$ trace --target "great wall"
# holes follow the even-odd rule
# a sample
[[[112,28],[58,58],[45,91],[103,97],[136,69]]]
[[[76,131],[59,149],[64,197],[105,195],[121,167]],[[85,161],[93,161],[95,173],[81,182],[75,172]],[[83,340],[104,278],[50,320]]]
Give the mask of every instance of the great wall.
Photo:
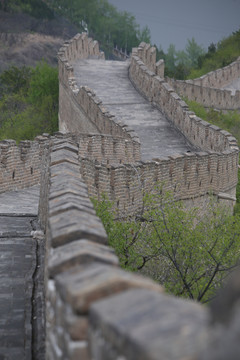
[[[164,62],[156,62],[156,50],[145,43],[133,50],[130,61],[111,64],[104,60],[104,55],[99,49],[99,45],[85,34],[78,34],[61,48],[58,55],[60,96],[59,103],[59,132],[53,136],[46,134],[39,136],[33,141],[23,141],[17,146],[13,140],[0,141],[0,212],[1,296],[0,359],[97,360],[161,360],[186,359],[213,360],[238,359],[240,351],[239,338],[240,309],[239,304],[239,277],[235,278],[213,306],[208,308],[192,302],[164,294],[164,289],[149,279],[121,270],[113,250],[107,246],[107,237],[103,226],[96,215],[89,197],[106,193],[120,211],[133,214],[142,207],[142,190],[151,191],[156,183],[162,182],[165,188],[173,191],[176,199],[182,199],[188,207],[197,204],[203,207],[211,194],[232,209],[235,202],[238,165],[238,147],[235,139],[231,134],[205,122],[189,110],[186,104],[164,79]],[[154,130],[150,159],[147,154],[149,148],[139,139],[142,135],[138,125],[141,120],[146,133],[150,123]],[[154,124],[146,121],[148,112],[164,129],[175,136],[169,136],[169,144],[164,144],[164,134],[159,137]],[[239,60],[229,73],[223,69],[224,79],[231,81],[240,77]],[[122,91],[119,83],[113,88],[109,78],[117,72],[125,86]],[[106,89],[106,80],[109,84],[111,103]],[[139,97],[135,89],[144,96],[140,102]],[[222,320],[221,315],[224,310],[227,319]],[[111,73],[107,78],[105,65]],[[96,91],[88,86],[96,84]],[[127,99],[121,94],[127,90]],[[84,83],[86,78],[91,83]],[[133,108],[137,115],[135,120]]]

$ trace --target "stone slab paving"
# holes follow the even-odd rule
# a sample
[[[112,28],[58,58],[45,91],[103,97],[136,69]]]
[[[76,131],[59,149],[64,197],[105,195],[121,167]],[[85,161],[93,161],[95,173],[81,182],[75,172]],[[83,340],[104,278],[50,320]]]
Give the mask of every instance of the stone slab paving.
[[[128,72],[129,62],[111,61],[97,60],[89,59],[87,60],[79,60],[73,64],[74,68],[74,75],[79,86],[87,86],[94,90],[97,95],[102,101],[104,106],[110,113],[114,115],[125,124],[132,128],[138,135],[140,139],[143,160],[149,160],[163,156],[167,156],[179,153],[194,150],[189,145],[184,137],[180,135],[178,131],[173,126],[163,115],[160,111],[155,108],[137,92],[128,77]]]
[[[34,186],[27,189],[2,193],[0,195],[0,215],[5,214],[12,214],[10,215],[18,214],[30,216],[37,216],[38,212],[38,204],[40,188],[39,186]]]
[[[33,277],[36,267],[36,243],[31,236],[38,210],[39,186],[24,190],[8,192],[0,195],[0,360],[5,359],[11,360],[20,359],[32,359],[32,307],[33,285]]]

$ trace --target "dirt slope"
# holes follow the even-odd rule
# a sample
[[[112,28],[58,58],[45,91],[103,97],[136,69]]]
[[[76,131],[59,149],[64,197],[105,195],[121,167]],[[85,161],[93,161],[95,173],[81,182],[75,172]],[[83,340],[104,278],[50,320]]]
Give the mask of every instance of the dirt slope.
[[[26,14],[12,14],[0,11],[0,72],[6,69],[11,65],[21,66],[24,65],[34,66],[38,60],[44,59],[52,65],[57,65],[56,53],[65,40],[70,38],[77,33],[77,29],[65,20],[65,19],[58,17],[52,20],[42,20],[36,19]]]

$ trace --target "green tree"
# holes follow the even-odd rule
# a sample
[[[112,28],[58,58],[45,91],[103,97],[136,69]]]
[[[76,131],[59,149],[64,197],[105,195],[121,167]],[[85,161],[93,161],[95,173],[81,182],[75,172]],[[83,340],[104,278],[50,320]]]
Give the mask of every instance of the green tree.
[[[54,133],[58,128],[58,72],[56,68],[52,68],[43,61],[34,68],[21,67],[23,68],[11,67],[1,74],[0,81],[0,87],[2,91],[2,95],[0,99],[0,139],[12,138],[18,141],[26,139],[30,140],[44,132]]]
[[[72,1],[64,0],[48,0],[48,5],[56,11],[70,19],[82,32],[87,25],[87,28],[90,36],[98,40],[102,48],[106,53],[107,57],[111,53],[114,45],[116,45],[120,48],[124,49],[128,52],[131,52],[132,47],[138,46],[143,39],[150,43],[150,32],[148,27],[141,29],[133,15],[126,11],[122,12],[117,10],[115,6],[111,5],[107,0],[70,0]]]
[[[167,51],[165,61],[166,68],[168,72],[169,76],[173,75],[175,70],[176,52],[176,49],[174,44],[170,44]]]
[[[153,195],[149,194],[145,196],[143,211],[134,217],[120,221],[114,221],[113,205],[104,199],[96,205],[97,213],[102,220],[109,237],[109,244],[114,247],[120,260],[122,266],[133,271],[139,271],[150,276],[157,281],[165,286],[168,291],[178,296],[183,296],[203,302],[209,301],[215,294],[217,289],[221,287],[226,277],[236,265],[240,255],[240,223],[238,217],[230,216],[226,210],[219,207],[213,200],[208,209],[208,215],[202,216],[200,222],[198,214],[199,209],[186,210],[181,202],[175,202],[171,194],[163,194],[160,186]]]
[[[199,46],[196,42],[194,38],[190,39],[187,40],[186,53],[190,61],[191,67],[197,67],[198,63],[198,58],[205,53],[203,47]]]
[[[150,43],[151,41],[151,36],[150,29],[146,25],[143,29],[138,31],[138,38],[140,41],[141,42]]]
[[[225,38],[215,45],[216,44],[211,43],[209,47],[207,53],[199,57],[197,69],[192,69],[190,74],[187,77],[191,79],[199,77],[209,72],[228,65],[239,57],[240,51],[240,29],[229,36],[230,37]]]
[[[31,76],[31,71],[32,71],[30,67],[22,66],[24,67],[19,68],[15,66],[10,66],[8,69],[3,72],[0,76],[0,82],[2,90],[1,92],[4,93],[12,93],[16,94],[17,93],[22,92],[25,94],[27,93]]]

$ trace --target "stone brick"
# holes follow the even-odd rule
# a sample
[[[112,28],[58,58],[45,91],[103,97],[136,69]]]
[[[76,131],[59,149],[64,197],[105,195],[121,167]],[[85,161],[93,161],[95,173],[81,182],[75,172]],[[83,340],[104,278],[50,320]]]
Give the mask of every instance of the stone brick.
[[[126,272],[118,268],[112,266],[95,263],[91,263],[90,265],[76,267],[60,275],[56,276],[56,282],[57,288],[63,299],[63,300],[70,304],[74,311],[79,314],[83,314],[87,313],[91,304],[96,301],[104,297],[111,296],[112,294],[121,292],[131,288],[144,288],[150,290],[154,290],[157,292],[162,292],[163,290],[158,284],[147,278],[141,277],[141,276]]]
[[[91,360],[88,349],[88,343],[84,341],[71,341],[68,343],[67,352],[67,359],[70,360]]]
[[[88,339],[88,330],[89,324],[88,317],[84,316],[68,315],[66,321],[66,331],[68,331],[70,338],[74,341],[87,341]]]
[[[80,176],[79,171],[79,166],[76,162],[76,164],[67,162],[63,163],[56,164],[51,166],[50,170],[51,178],[58,175],[64,174],[78,178]]]
[[[81,198],[81,197],[72,196],[68,194],[64,194],[60,196],[49,201],[49,216],[51,216],[59,214],[68,210],[74,209],[78,210],[83,211],[92,215],[96,214],[91,201],[86,197]]]
[[[63,213],[56,215],[51,217],[49,221],[52,238],[52,246],[54,247],[61,246],[70,242],[80,239],[86,239],[91,240],[105,244],[107,241],[107,236],[102,224],[99,219],[95,216],[91,216],[87,213],[75,209],[73,210],[68,210]]]
[[[48,267],[50,276],[53,277],[59,274],[59,273],[67,270],[74,266],[78,265],[87,264],[95,261],[96,262],[105,263],[113,265],[118,265],[118,259],[113,250],[109,247],[87,240],[81,239],[70,243],[66,245],[61,246],[53,250],[50,255]]]
[[[90,324],[91,354],[98,354],[98,360],[105,360],[104,354],[104,350],[109,344],[117,350],[118,356],[122,356],[129,360],[187,360],[196,360],[199,351],[204,345],[208,336],[207,327],[207,317],[208,313],[207,309],[191,301],[180,299],[144,289],[133,289],[96,302],[91,305],[90,312]],[[113,360],[117,358],[106,358]]]
[[[75,164],[78,164],[78,155],[75,153],[71,151],[69,151],[65,149],[61,149],[51,153],[51,158],[50,165],[61,164],[59,163],[67,162]]]

